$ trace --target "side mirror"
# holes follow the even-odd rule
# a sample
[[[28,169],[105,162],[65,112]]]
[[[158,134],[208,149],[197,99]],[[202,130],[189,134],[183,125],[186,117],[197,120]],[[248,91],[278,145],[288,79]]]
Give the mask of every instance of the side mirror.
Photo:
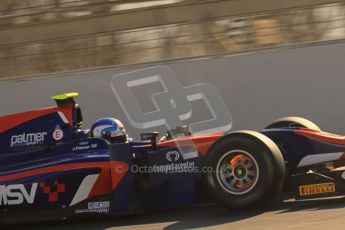
[[[159,134],[158,132],[151,132],[149,133],[142,133],[140,136],[142,141],[150,140],[151,142],[152,148],[155,150],[157,150],[157,142],[156,140]]]

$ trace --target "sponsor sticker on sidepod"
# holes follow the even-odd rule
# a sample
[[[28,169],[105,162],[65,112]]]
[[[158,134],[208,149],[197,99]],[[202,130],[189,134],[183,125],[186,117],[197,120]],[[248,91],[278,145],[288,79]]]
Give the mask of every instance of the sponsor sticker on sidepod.
[[[108,201],[103,201],[101,202],[89,202],[88,204],[88,208],[86,209],[81,209],[75,210],[76,215],[77,214],[88,213],[109,213],[110,202]]]
[[[11,147],[19,146],[23,146],[39,144],[44,142],[45,137],[47,134],[47,132],[39,132],[37,133],[24,133],[17,135],[13,135],[11,138]]]
[[[58,141],[62,139],[64,135],[62,130],[58,128],[56,129],[55,129],[52,135],[54,140]]]
[[[98,209],[109,208],[110,206],[110,202],[108,201],[104,201],[102,202],[92,202],[88,203],[88,209]]]

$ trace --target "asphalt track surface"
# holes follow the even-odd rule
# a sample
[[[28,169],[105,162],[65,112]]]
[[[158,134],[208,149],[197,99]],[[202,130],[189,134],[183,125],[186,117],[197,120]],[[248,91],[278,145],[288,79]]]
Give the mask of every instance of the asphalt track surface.
[[[294,201],[290,200],[282,202],[278,200],[268,208],[262,210],[242,211],[234,211],[230,212],[216,205],[183,209],[170,211],[166,211],[118,217],[110,217],[86,218],[62,221],[20,225],[2,226],[0,229],[4,229],[43,230],[47,229],[52,230],[104,230],[127,229],[139,229],[143,230],[154,229],[234,229],[238,230],[247,229],[263,230],[300,229],[325,230],[344,229],[345,223],[345,198],[328,199],[308,201]]]

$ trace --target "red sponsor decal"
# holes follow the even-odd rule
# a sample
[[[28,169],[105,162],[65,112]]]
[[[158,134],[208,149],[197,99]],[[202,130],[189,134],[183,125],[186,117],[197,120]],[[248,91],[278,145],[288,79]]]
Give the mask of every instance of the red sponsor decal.
[[[57,202],[59,198],[59,193],[65,192],[65,184],[60,183],[57,181],[55,181],[54,184],[54,186],[48,186],[43,182],[40,183],[40,188],[42,189],[43,193],[48,195],[48,198],[50,203],[55,202]],[[55,188],[52,188],[53,187]]]

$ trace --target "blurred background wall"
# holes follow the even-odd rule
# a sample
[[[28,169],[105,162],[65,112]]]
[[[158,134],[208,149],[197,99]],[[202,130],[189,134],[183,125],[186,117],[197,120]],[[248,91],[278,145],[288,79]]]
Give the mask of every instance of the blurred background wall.
[[[318,124],[322,129],[339,133],[345,133],[345,80],[344,76],[345,70],[344,60],[345,44],[343,42],[286,49],[261,51],[249,54],[176,62],[169,62],[162,64],[170,67],[183,87],[201,83],[208,83],[216,86],[225,103],[232,115],[233,129],[261,129],[274,120],[280,117],[293,115],[307,118]],[[24,79],[0,81],[0,116],[5,114],[19,112],[36,108],[50,106],[56,104],[48,98],[55,94],[68,91],[77,91],[81,94],[77,100],[82,108],[85,120],[84,128],[89,128],[96,119],[106,116],[116,117],[124,122],[127,130],[131,135],[137,137],[140,132],[157,130],[164,134],[166,127],[158,127],[145,130],[139,130],[132,127],[119,103],[111,89],[110,80],[115,74],[126,73],[136,69],[132,67],[125,68],[58,74],[36,79]],[[151,84],[141,88],[137,87],[133,91],[140,104],[144,112],[155,111],[151,95],[163,91],[160,85]],[[192,117],[187,123],[210,119],[210,114],[199,109],[205,105],[192,103],[193,109]],[[157,66],[154,62],[151,66]]]
[[[0,78],[30,76],[50,73],[101,68],[140,65],[155,62],[205,57],[246,52],[255,50],[338,40],[345,38],[345,2],[333,0],[301,0],[297,1],[277,0],[155,0],[148,1],[127,0],[2,0],[0,6]]]

